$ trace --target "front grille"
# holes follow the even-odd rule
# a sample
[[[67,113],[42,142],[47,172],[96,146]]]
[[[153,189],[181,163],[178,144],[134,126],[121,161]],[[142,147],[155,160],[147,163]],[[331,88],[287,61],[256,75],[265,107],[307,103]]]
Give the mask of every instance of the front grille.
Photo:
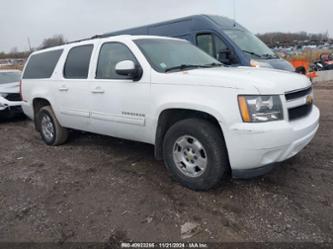
[[[14,93],[16,94],[9,94],[4,98],[7,99],[9,101],[21,101],[21,97],[20,94]]]
[[[287,93],[286,94],[285,96],[287,101],[289,101],[294,100],[299,98],[304,97],[311,94],[312,90],[312,87],[308,87],[310,88],[302,89],[304,90],[295,91]]]
[[[288,110],[289,114],[289,120],[291,121],[299,119],[304,117],[310,114],[312,110],[313,106],[312,102],[311,104],[306,104],[298,107],[292,108]]]

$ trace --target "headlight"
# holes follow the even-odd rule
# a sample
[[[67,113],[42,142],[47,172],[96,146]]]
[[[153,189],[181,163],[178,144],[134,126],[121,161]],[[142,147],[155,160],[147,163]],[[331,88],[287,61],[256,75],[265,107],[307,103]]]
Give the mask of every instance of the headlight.
[[[239,96],[238,99],[241,114],[243,121],[248,123],[251,122],[265,122],[283,120],[283,111],[282,104],[281,100],[279,96]]]
[[[271,64],[270,66],[270,64],[265,62],[259,61],[252,59],[251,58],[250,64],[252,67],[263,68],[273,68]]]
[[[8,94],[4,93],[0,93],[0,96],[4,98],[8,96]]]

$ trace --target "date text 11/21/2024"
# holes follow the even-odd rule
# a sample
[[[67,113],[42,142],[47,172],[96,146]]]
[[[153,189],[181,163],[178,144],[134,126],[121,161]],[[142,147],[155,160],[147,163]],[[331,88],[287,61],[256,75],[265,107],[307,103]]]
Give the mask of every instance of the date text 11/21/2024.
[[[141,248],[145,249],[152,248],[152,249],[159,248],[171,248],[169,249],[176,248],[197,248],[201,249],[208,248],[208,244],[204,243],[191,242],[187,243],[144,243],[140,243],[135,242],[131,243],[121,243],[121,248]]]

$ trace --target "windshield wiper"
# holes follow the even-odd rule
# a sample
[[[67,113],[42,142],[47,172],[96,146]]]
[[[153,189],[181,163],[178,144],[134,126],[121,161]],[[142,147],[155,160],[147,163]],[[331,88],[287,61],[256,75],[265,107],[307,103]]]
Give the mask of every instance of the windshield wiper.
[[[222,64],[216,63],[212,63],[210,64],[200,65],[184,64],[177,66],[172,67],[165,69],[165,72],[168,72],[176,70],[181,70],[192,69],[201,68],[205,68],[220,67],[224,65]]]
[[[265,54],[261,56],[268,59],[275,59],[280,58],[276,55],[269,54]]]
[[[251,55],[253,55],[259,58],[268,59],[274,59],[278,58],[278,56],[270,54],[264,54],[260,55],[254,52],[249,51],[245,50],[242,50],[242,51]]]
[[[221,67],[224,65],[221,63],[210,63],[212,64],[207,64],[203,66],[209,68],[214,67]]]
[[[206,66],[199,65],[183,64],[181,65],[180,65],[172,67],[165,69],[165,72],[168,72],[176,70],[181,70],[192,69],[206,67]]]
[[[251,51],[246,50],[242,50],[242,51],[251,55],[253,55],[259,58],[263,58],[263,56]]]

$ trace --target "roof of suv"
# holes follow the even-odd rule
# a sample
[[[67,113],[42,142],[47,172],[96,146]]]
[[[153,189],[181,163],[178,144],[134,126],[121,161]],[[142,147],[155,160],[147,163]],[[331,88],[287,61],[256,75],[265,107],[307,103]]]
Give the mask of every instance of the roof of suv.
[[[68,47],[73,47],[83,45],[91,44],[95,42],[96,41],[121,41],[132,40],[132,41],[140,39],[160,39],[171,40],[175,40],[184,41],[181,39],[161,36],[141,35],[118,35],[120,36],[115,36],[100,38],[90,39],[73,42],[62,45],[44,49],[35,51],[33,54],[37,54],[49,51],[51,51]]]

